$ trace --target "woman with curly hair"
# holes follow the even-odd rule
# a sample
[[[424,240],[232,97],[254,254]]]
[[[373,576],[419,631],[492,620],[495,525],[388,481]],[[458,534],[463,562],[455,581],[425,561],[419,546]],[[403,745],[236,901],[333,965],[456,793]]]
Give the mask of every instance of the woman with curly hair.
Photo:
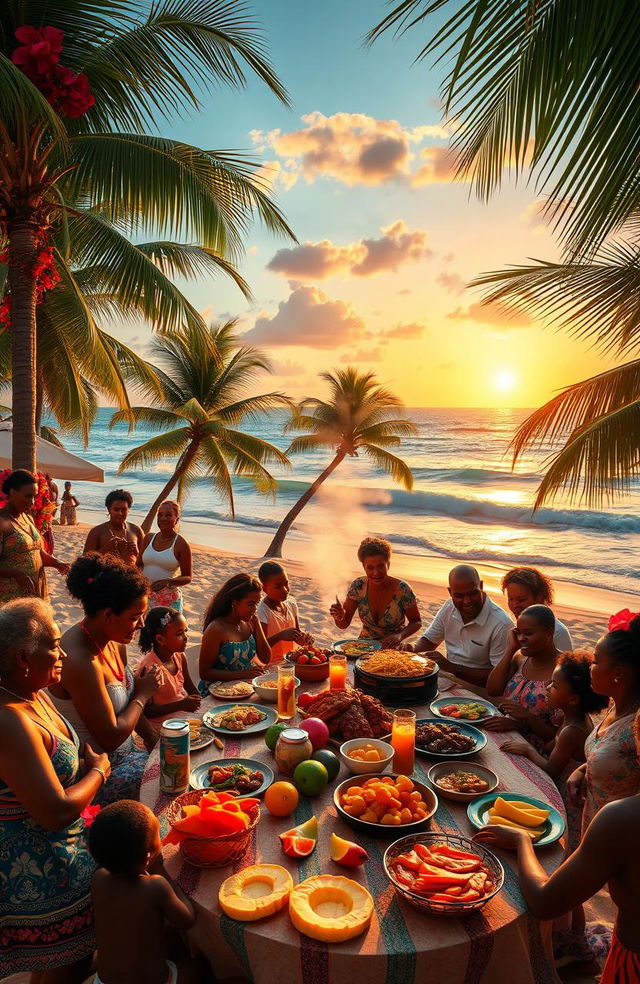
[[[81,739],[108,753],[111,764],[111,776],[97,799],[102,805],[123,798],[136,798],[149,751],[158,739],[143,713],[148,700],[155,694],[161,684],[161,671],[157,666],[135,681],[127,662],[127,646],[143,623],[150,583],[138,569],[113,556],[90,553],[78,558],[71,567],[67,579],[68,592],[83,605],[84,619],[66,631],[61,643],[67,654],[60,681],[51,687],[50,691],[57,706],[73,725]],[[133,740],[134,731],[144,742],[147,750],[136,747]]]
[[[200,692],[206,696],[210,683],[219,680],[250,679],[264,670],[271,657],[271,651],[257,614],[257,608],[262,594],[260,581],[248,574],[242,573],[231,577],[214,596],[206,612],[203,625],[203,635],[199,658]]]
[[[554,599],[554,592],[551,580],[537,568],[531,567],[518,567],[510,570],[505,574],[502,580],[502,590],[506,595],[508,607],[516,620],[526,608],[535,605],[551,606]],[[569,652],[573,650],[573,644],[569,631],[565,625],[556,617],[555,621],[554,642],[557,649],[562,652]]]

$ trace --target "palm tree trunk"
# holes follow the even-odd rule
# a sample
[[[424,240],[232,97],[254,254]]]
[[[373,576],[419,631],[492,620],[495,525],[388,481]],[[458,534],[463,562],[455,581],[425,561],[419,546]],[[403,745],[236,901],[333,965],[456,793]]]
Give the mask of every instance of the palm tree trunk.
[[[281,557],[284,540],[292,524],[304,507],[315,494],[320,487],[344,459],[345,452],[340,451],[328,466],[302,495],[283,519],[272,541],[264,555],[266,557]]]
[[[197,452],[199,446],[191,444],[183,453],[178,460],[175,471],[163,488],[152,505],[145,518],[141,526],[144,533],[149,533],[159,507],[162,503],[169,495],[191,463]]]
[[[33,272],[36,260],[36,225],[30,218],[13,222],[9,231],[8,279],[11,293],[11,313],[12,403],[13,430],[12,441],[12,469],[24,468],[30,471],[36,471],[36,286]]]

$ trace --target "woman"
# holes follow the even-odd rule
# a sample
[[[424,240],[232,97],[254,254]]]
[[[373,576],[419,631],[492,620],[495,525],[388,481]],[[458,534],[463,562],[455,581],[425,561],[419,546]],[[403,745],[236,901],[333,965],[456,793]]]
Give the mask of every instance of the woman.
[[[190,546],[186,539],[177,532],[180,515],[180,505],[172,500],[166,500],[159,507],[157,515],[158,534],[149,533],[145,535],[138,565],[151,583],[151,589],[149,597],[149,609],[157,606],[170,607],[182,614],[183,608],[182,587],[190,583],[192,579],[192,559]]]
[[[544,605],[550,607],[554,599],[553,587],[550,579],[537,569],[532,567],[521,567],[512,569],[505,574],[502,581],[502,591],[506,594],[508,607],[516,619],[527,608],[533,605]],[[573,651],[573,645],[569,630],[556,616],[555,623],[554,642],[558,650],[562,652],[568,652]]]
[[[337,628],[344,629],[349,627],[356,609],[362,623],[360,638],[369,638],[379,640],[385,648],[397,648],[401,642],[417,632],[422,625],[416,598],[411,588],[406,582],[389,576],[391,549],[389,542],[381,538],[367,537],[359,545],[357,556],[365,571],[365,576],[354,580],[350,586],[344,606],[336,596],[336,603],[329,608]]]
[[[40,984],[79,984],[88,976],[95,944],[89,885],[95,867],[86,846],[82,814],[110,774],[109,758],[85,744],[82,754],[85,768],[80,768],[78,735],[57,711],[44,689],[58,682],[65,655],[60,648],[60,634],[49,606],[39,599],[22,599],[9,602],[0,612],[0,677],[0,882],[0,978],[29,970]]]
[[[517,620],[517,628],[510,630],[511,640],[503,657],[489,675],[486,686],[489,695],[506,698],[498,702],[499,707],[507,717],[494,718],[484,724],[487,729],[495,731],[520,730],[525,738],[539,751],[556,736],[560,716],[554,709],[549,699],[549,690],[554,670],[560,654],[554,643],[555,619],[553,612],[547,606],[535,605],[524,610]]]
[[[637,755],[634,734],[634,723],[640,707],[640,617],[627,611],[612,617],[609,624],[610,630],[596,645],[591,674],[593,691],[612,698],[611,707],[600,724],[588,736],[585,743],[586,762],[572,773],[567,782],[569,794],[575,802],[584,802],[582,822],[583,835],[592,819],[606,803],[640,793],[640,765]]]
[[[47,597],[47,588],[44,567],[52,567],[62,574],[67,574],[70,566],[59,561],[45,550],[43,541],[32,519],[31,512],[38,490],[38,486],[35,476],[26,470],[15,470],[4,481],[2,489],[8,500],[0,512],[0,605],[12,599],[28,596]]]
[[[50,690],[56,704],[74,726],[80,737],[110,754],[111,778],[99,795],[101,805],[123,798],[136,798],[149,751],[158,739],[143,713],[146,704],[161,684],[161,672],[156,666],[136,682],[127,664],[127,646],[142,625],[149,587],[148,581],[138,569],[113,556],[93,553],[78,558],[71,567],[66,581],[70,595],[81,602],[85,615],[84,620],[64,633],[63,646],[67,653],[60,680]],[[132,740],[134,730],[145,743],[147,750],[137,748]]]
[[[77,525],[77,517],[76,510],[79,504],[78,500],[71,490],[73,484],[69,481],[64,482],[64,490],[62,495],[60,511],[60,525]]]

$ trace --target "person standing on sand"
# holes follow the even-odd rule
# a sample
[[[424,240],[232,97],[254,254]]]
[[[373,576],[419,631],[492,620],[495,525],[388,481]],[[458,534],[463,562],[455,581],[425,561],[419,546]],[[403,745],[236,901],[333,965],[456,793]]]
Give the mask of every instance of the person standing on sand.
[[[478,571],[474,567],[462,564],[455,567],[449,572],[448,589],[450,597],[440,609],[420,639],[414,645],[405,643],[402,648],[416,653],[427,652],[440,668],[462,680],[483,687],[493,667],[499,663],[506,649],[509,630],[513,628],[513,623],[507,614],[485,594]],[[436,647],[445,641],[447,656],[438,652]]]
[[[77,525],[77,516],[76,512],[79,502],[76,497],[71,491],[72,484],[69,480],[64,483],[64,490],[62,495],[60,511],[60,525]]]
[[[83,553],[96,552],[115,555],[126,563],[135,564],[142,549],[144,537],[141,528],[126,519],[133,504],[133,498],[127,490],[118,489],[111,492],[106,496],[105,503],[109,516],[108,521],[90,529],[85,543]]]
[[[158,533],[149,532],[144,536],[142,548],[137,560],[137,564],[151,583],[151,590],[149,596],[149,609],[159,606],[172,608],[181,614],[183,610],[182,587],[192,583],[192,557],[190,545],[186,539],[177,532],[180,516],[180,505],[173,500],[166,500],[159,507],[157,517]]]

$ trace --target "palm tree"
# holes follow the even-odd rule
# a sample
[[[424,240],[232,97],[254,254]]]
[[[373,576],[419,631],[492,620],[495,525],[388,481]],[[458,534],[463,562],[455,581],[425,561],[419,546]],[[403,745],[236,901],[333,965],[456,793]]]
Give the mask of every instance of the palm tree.
[[[191,484],[200,477],[209,477],[215,491],[227,501],[233,519],[235,514],[232,475],[250,477],[261,492],[275,494],[277,483],[265,466],[275,463],[288,467],[289,457],[272,444],[238,429],[240,422],[271,409],[291,406],[291,401],[281,393],[273,392],[252,396],[245,395],[261,371],[269,371],[270,363],[258,349],[240,345],[235,321],[203,330],[197,325],[187,326],[184,332],[154,339],[153,350],[159,364],[155,369],[162,390],[161,406],[133,408],[115,412],[110,425],[124,421],[164,432],[128,452],[121,462],[118,474],[130,468],[143,468],[162,460],[176,462],[174,472],[152,505],[142,525],[145,532],[150,529],[159,506],[177,485],[177,497],[180,502]]]
[[[402,436],[416,435],[416,426],[408,420],[390,416],[404,405],[396,395],[379,384],[373,372],[361,372],[350,366],[344,369],[320,373],[320,378],[326,381],[330,388],[330,399],[326,401],[316,398],[306,398],[294,412],[286,426],[286,432],[307,431],[303,435],[293,438],[286,454],[291,454],[326,448],[333,452],[332,460],[284,517],[265,555],[281,557],[284,540],[295,519],[321,486],[347,456],[357,457],[362,453],[409,491],[413,485],[412,472],[403,460],[386,449],[400,445]]]
[[[102,242],[115,231],[141,240],[148,229],[170,241],[158,244],[160,255],[171,251],[173,237],[188,239],[211,251],[230,271],[251,216],[257,214],[271,231],[292,234],[257,173],[259,162],[237,154],[204,150],[147,133],[161,115],[165,118],[199,107],[198,94],[219,82],[233,86],[245,85],[244,66],[257,75],[283,103],[287,95],[265,56],[262,37],[242,0],[161,0],[147,7],[132,0],[52,0],[7,0],[0,8],[0,249],[8,251],[7,280],[11,294],[11,344],[14,419],[13,466],[34,468],[37,393],[35,261],[39,239],[75,220],[74,204],[99,212],[93,226],[103,218]],[[26,23],[37,28],[52,26],[63,31],[64,66],[87,75],[95,103],[78,119],[63,119],[10,57],[17,45],[15,30]],[[74,292],[79,286],[57,253],[58,270]],[[170,326],[175,329],[185,320],[184,302],[176,304]],[[153,292],[140,301],[153,314]],[[101,269],[103,282],[109,281],[109,269]],[[156,260],[159,250],[150,250],[149,261]],[[197,312],[190,311],[187,318],[197,322]]]

